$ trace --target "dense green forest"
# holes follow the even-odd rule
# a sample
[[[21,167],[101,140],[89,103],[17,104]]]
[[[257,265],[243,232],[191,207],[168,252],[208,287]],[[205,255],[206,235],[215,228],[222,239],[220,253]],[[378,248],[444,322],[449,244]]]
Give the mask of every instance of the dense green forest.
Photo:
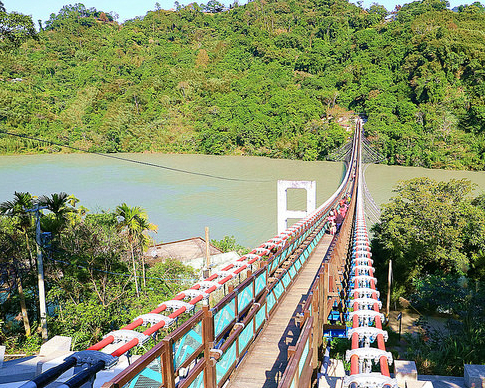
[[[0,122],[3,130],[94,151],[106,152],[143,151],[259,155],[310,160],[321,159],[345,141],[347,134],[342,124],[351,112],[367,115],[366,133],[390,164],[481,170],[485,167],[485,10],[479,2],[450,11],[445,0],[426,0],[409,3],[390,12],[376,3],[367,10],[343,0],[272,1],[258,0],[239,7],[236,2],[226,11],[214,0],[205,5],[194,3],[168,11],[157,9],[141,17],[118,24],[111,13],[87,8],[79,4],[65,7],[43,24],[35,39],[16,39],[17,45],[5,45],[8,39],[2,38],[0,61]],[[62,147],[0,134],[0,153],[41,152],[60,152]],[[4,22],[10,10],[0,10],[0,25]]]
[[[384,206],[380,221],[373,228],[374,235],[372,246],[381,292],[386,292],[389,260],[392,261],[393,274],[392,299],[406,307],[412,306],[413,313],[419,312],[423,317],[419,322],[420,330],[416,334],[407,336],[407,353],[400,354],[401,358],[415,360],[420,374],[448,375],[463,376],[464,364],[485,364],[485,251],[485,195],[472,197],[473,184],[468,180],[451,180],[447,182],[439,182],[424,177],[398,183],[395,189],[396,196]],[[438,315],[448,318],[444,327],[440,329],[427,324],[425,317]]]

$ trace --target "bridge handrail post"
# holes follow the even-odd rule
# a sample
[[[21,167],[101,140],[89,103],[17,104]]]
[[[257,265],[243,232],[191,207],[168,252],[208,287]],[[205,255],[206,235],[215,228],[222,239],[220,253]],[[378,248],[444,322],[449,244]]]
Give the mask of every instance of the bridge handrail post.
[[[318,366],[319,352],[321,337],[321,332],[322,332],[320,324],[320,313],[319,309],[320,301],[320,294],[319,287],[320,283],[318,278],[313,290],[312,299],[312,310],[314,318],[313,321],[312,333],[312,337],[313,345],[312,343],[313,350],[312,359],[312,363],[314,367]]]
[[[164,350],[162,353],[162,367],[163,379],[165,387],[170,388],[175,388],[175,375],[173,359],[174,359],[173,354],[173,339],[166,337],[162,339],[163,343]]]
[[[214,323],[213,314],[208,305],[202,306],[203,314],[203,319],[202,328],[203,332],[202,339],[204,347],[205,368],[204,379],[204,388],[216,388],[217,384],[216,379],[216,375],[215,360],[212,360],[210,354],[210,349],[212,349],[214,345],[215,334],[214,331]]]
[[[328,262],[324,264],[323,286],[323,290],[324,296],[322,301],[323,303],[323,316],[324,324],[326,324],[328,319],[329,311],[328,305],[329,301],[329,264]]]
[[[318,280],[319,282],[319,304],[318,308],[319,312],[319,327],[322,328],[325,323],[325,312],[324,307],[326,303],[325,284],[325,273],[324,268],[325,267],[321,268]],[[320,341],[323,341],[323,332],[324,331],[320,332]]]

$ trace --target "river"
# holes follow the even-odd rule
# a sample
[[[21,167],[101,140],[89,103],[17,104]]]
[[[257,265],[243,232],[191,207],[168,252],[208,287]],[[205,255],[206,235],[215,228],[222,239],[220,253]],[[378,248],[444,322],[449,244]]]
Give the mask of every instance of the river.
[[[137,164],[90,154],[64,154],[60,155],[25,155],[0,157],[0,201],[12,200],[14,191],[28,191],[35,195],[49,194],[62,191],[76,195],[82,205],[94,212],[102,210],[114,210],[116,206],[124,202],[131,206],[140,206],[146,210],[150,221],[160,228],[154,237],[157,242],[166,242],[204,235],[204,227],[209,226],[212,239],[220,239],[225,235],[234,235],[239,243],[253,248],[276,234],[276,183],[278,179],[293,180],[315,180],[317,184],[317,205],[323,203],[337,188],[343,172],[343,164],[334,162],[309,162],[271,159],[259,157],[147,154],[123,154],[118,156],[142,162],[211,176],[195,175],[142,164]],[[370,165],[366,171],[366,181],[371,193],[378,204],[386,203],[392,195],[392,188],[398,180],[421,176],[444,180],[452,178],[467,178],[478,184],[478,193],[485,191],[485,172],[450,171],[379,165]],[[302,209],[305,203],[305,195],[302,189],[289,192],[289,208]]]

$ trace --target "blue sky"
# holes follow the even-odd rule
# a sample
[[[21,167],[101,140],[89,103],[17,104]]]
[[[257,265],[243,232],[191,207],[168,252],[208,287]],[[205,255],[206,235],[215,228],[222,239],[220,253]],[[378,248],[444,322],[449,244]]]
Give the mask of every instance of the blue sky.
[[[119,15],[119,22],[139,16],[144,16],[149,11],[155,9],[156,0],[92,0],[2,0],[8,12],[15,11],[32,16],[35,24],[37,24],[37,19],[48,20],[51,13],[57,13],[65,4],[74,4],[78,2],[84,4],[87,8],[94,7],[105,12],[114,11]],[[396,4],[403,4],[411,1],[387,0],[381,0],[377,3],[384,5],[389,10],[393,10]],[[175,0],[157,0],[163,9],[169,9],[173,8]],[[463,4],[469,4],[475,0],[450,0],[451,7]],[[364,8],[369,6],[376,0],[364,0]],[[178,0],[182,4],[188,4],[194,0]],[[229,5],[234,0],[218,0]],[[195,0],[199,3],[207,3],[209,0]],[[243,0],[239,2],[241,4],[247,2]]]

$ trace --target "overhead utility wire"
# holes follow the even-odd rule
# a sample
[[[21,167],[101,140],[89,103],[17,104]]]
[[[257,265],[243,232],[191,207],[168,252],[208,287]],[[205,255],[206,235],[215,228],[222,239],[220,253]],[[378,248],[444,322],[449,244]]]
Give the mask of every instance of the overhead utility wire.
[[[41,139],[26,135],[21,134],[17,134],[3,130],[0,130],[0,134],[4,134],[16,137],[22,138],[67,148],[74,150],[109,158],[123,161],[133,163],[154,167],[165,169],[171,171],[200,176],[223,180],[243,182],[253,182],[262,183],[269,182],[269,180],[260,180],[248,179],[234,178],[215,175],[191,171],[157,164],[153,163],[140,161],[136,160],[113,155],[109,154],[102,153],[94,151],[90,151],[80,148],[48,140]]]

